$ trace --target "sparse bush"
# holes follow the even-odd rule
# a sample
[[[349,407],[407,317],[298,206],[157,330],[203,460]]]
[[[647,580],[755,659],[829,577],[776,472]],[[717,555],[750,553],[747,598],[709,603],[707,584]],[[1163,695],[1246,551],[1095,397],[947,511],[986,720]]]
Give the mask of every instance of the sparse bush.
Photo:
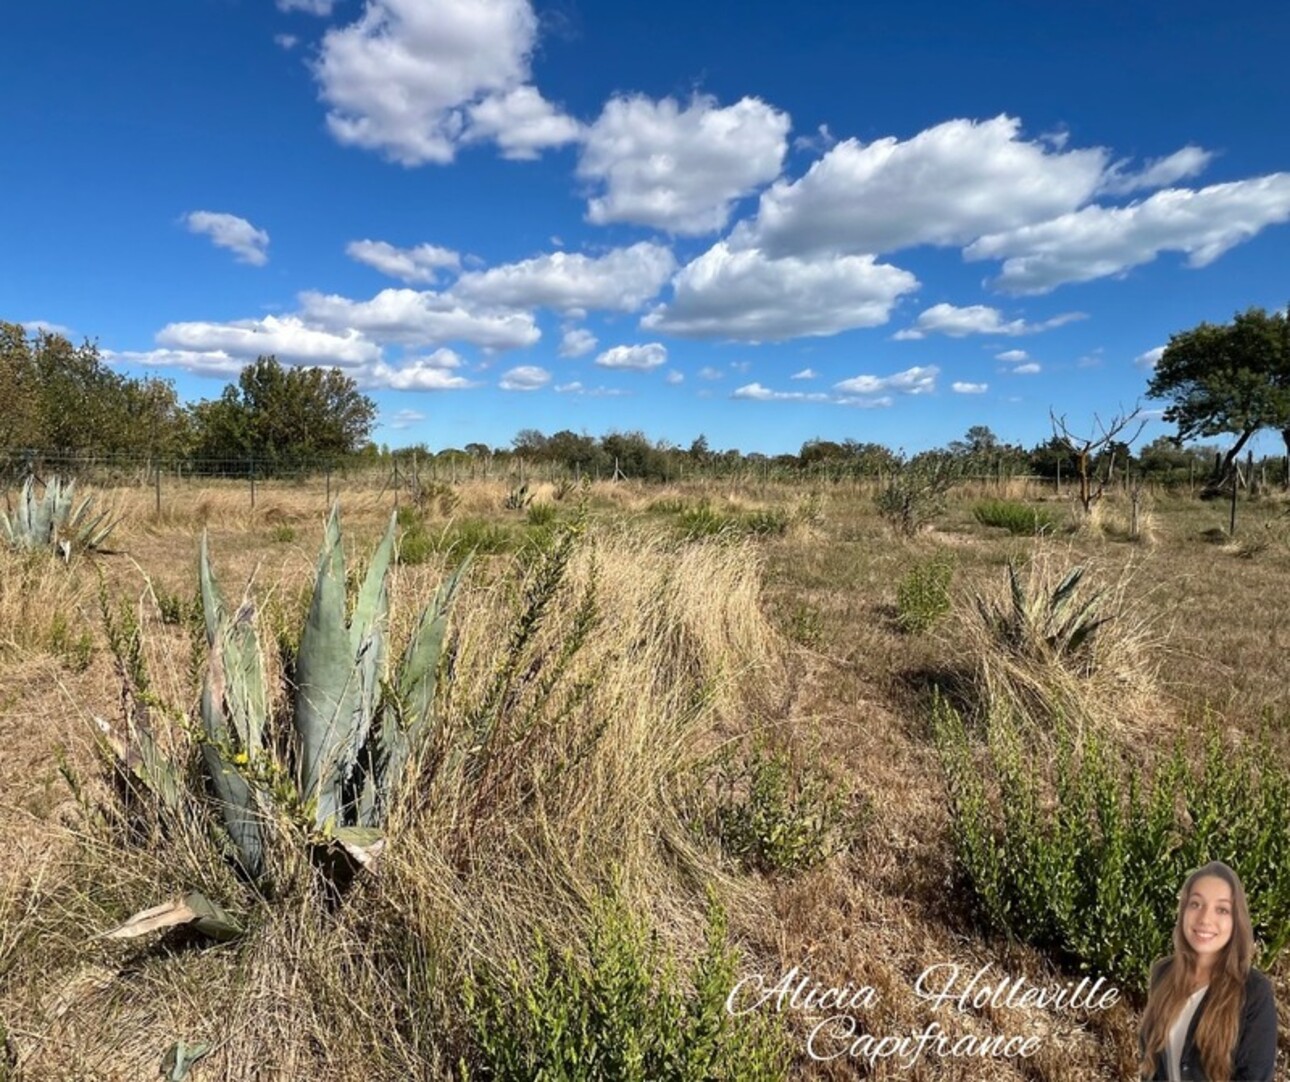
[[[553,525],[558,517],[558,510],[553,503],[533,503],[528,507],[526,518],[527,525],[531,527],[545,527]]]
[[[269,535],[269,539],[272,543],[281,544],[294,542],[296,538],[296,530],[290,523],[279,523],[272,527]]]
[[[1216,728],[1210,729],[1199,764],[1190,763],[1181,745],[1150,776],[1141,775],[1094,732],[1077,736],[1065,727],[1055,750],[1023,751],[1024,732],[1003,712],[991,716],[985,746],[974,746],[959,715],[941,699],[933,706],[933,725],[949,793],[952,831],[959,868],[979,915],[992,927],[1059,954],[1126,987],[1142,991],[1152,960],[1170,952],[1169,938],[1176,913],[1178,888],[1188,871],[1214,858],[1228,862],[1242,876],[1265,965],[1290,941],[1290,775],[1265,748],[1237,749],[1225,745]]]
[[[720,536],[735,537],[754,537],[783,536],[789,528],[790,518],[789,513],[781,509],[761,509],[744,512],[722,513],[705,502],[694,506],[685,506],[678,516],[677,525],[685,537],[691,540]]]
[[[983,525],[1006,529],[1011,535],[1024,536],[1051,532],[1057,527],[1056,519],[1050,511],[1014,501],[998,499],[993,499],[977,503],[973,508],[973,514],[976,520]]]
[[[724,1005],[736,978],[737,956],[727,947],[725,916],[714,904],[709,911],[706,948],[686,977],[681,976],[653,933],[618,900],[611,898],[594,908],[586,960],[538,940],[523,967],[485,970],[467,983],[465,1001],[473,1045],[473,1064],[461,1071],[463,1079],[521,1082],[547,1078],[575,1082],[767,1082],[788,1077],[789,1047],[772,1014],[731,1017]]]
[[[959,479],[961,466],[949,455],[924,454],[902,463],[894,469],[874,500],[880,515],[903,536],[914,536],[944,511],[946,497],[950,489]]]
[[[503,501],[503,506],[506,510],[517,511],[525,511],[533,501],[535,495],[529,491],[528,483],[523,483],[510,489]]]
[[[898,583],[896,597],[897,618],[902,630],[912,634],[928,631],[942,621],[951,611],[950,586],[954,570],[953,561],[944,553],[914,564]]]
[[[758,745],[742,756],[730,751],[717,760],[715,776],[717,791],[710,813],[713,830],[725,851],[748,866],[764,872],[795,873],[810,869],[846,847],[855,824],[846,794],[836,779],[818,766],[796,763],[786,751],[773,751]]]
[[[87,670],[92,660],[94,647],[92,635],[87,628],[82,628],[78,635],[73,631],[65,614],[57,611],[51,618],[48,635],[48,646],[49,652],[62,659],[71,671],[79,673]]]

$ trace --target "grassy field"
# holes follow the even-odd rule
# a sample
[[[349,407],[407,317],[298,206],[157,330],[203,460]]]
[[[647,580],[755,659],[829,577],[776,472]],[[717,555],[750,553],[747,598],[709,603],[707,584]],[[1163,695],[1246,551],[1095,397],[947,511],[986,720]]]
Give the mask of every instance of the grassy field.
[[[393,640],[406,643],[415,614],[468,549],[477,551],[449,619],[453,656],[440,688],[439,729],[391,814],[384,853],[342,894],[329,893],[281,824],[282,870],[267,887],[233,875],[208,818],[164,819],[153,806],[120,813],[94,719],[122,724],[121,684],[107,630],[137,627],[159,741],[189,763],[204,659],[194,604],[198,542],[204,528],[226,596],[250,587],[271,673],[303,623],[327,510],[322,486],[260,485],[253,510],[244,486],[195,485],[155,516],[148,488],[99,492],[121,519],[106,556],[0,555],[0,1080],[153,1078],[176,1041],[210,1045],[189,1079],[526,1078],[651,1078],[1104,1079],[1133,1077],[1141,977],[1130,948],[1155,941],[1109,910],[1074,925],[1067,899],[1024,897],[1003,908],[971,854],[966,786],[975,772],[996,831],[1035,829],[1006,809],[1026,789],[999,762],[1035,782],[1031,820],[1052,815],[1065,794],[1062,771],[1101,761],[1102,792],[1125,799],[1170,768],[1228,802],[1203,819],[1204,799],[1162,802],[1178,857],[1251,838],[1263,805],[1290,767],[1290,516],[1280,495],[1242,504],[1237,537],[1225,536],[1226,508],[1179,497],[1148,500],[1132,533],[1128,503],[1111,497],[1087,520],[1047,489],[959,486],[929,528],[905,538],[878,515],[871,488],[536,486],[521,496],[501,482],[438,487],[399,515],[402,555],[391,584]],[[796,966],[820,987],[867,986],[854,1033],[903,1036],[938,1022],[952,1038],[1038,1037],[1030,1057],[921,1055],[914,1062],[847,1054],[840,1027],[810,1034],[835,1011],[763,1007],[734,1019],[724,1008],[734,982],[772,984]],[[1107,1010],[1028,1006],[935,1007],[914,992],[920,973],[948,964],[1050,987],[1102,974],[1123,993]],[[128,917],[197,886],[238,914],[246,933],[215,946],[182,929],[121,942],[101,936]],[[370,554],[393,510],[392,494],[339,493],[350,560]],[[1267,930],[1290,928],[1290,873],[1255,882]],[[572,1032],[639,1049],[595,1066]],[[1206,763],[1206,740],[1233,764],[1248,754],[1257,785]],[[1112,828],[1104,794],[1095,835],[1147,830],[1129,813]],[[1281,955],[1268,966],[1282,1003],[1290,1003],[1290,967]],[[1055,603],[1063,578],[1082,567],[1068,610]]]

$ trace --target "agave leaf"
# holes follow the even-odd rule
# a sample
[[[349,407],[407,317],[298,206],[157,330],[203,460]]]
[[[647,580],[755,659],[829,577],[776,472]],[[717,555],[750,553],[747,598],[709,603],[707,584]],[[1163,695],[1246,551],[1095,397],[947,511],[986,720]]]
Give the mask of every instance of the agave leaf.
[[[180,1039],[173,1045],[164,1058],[161,1067],[161,1072],[167,1082],[185,1082],[193,1065],[208,1054],[213,1048],[212,1043],[199,1041],[191,1045]]]
[[[209,563],[208,532],[204,529],[202,534],[199,559],[199,579],[207,637],[208,646],[214,646],[224,606],[223,599]]]
[[[351,621],[351,643],[356,657],[375,623],[385,620],[388,610],[387,574],[393,551],[396,518],[392,513],[386,533],[375,552],[369,565],[365,579],[358,596]]]
[[[360,707],[360,677],[345,618],[345,567],[338,520],[338,506],[334,506],[327,522],[310,609],[301,638],[296,667],[297,690],[293,720],[300,742],[300,790],[305,800],[316,800],[316,823],[319,827],[338,822],[343,802],[343,780],[346,773],[340,750],[351,742],[356,712]]]
[[[384,835],[380,830],[361,827],[336,828],[332,836],[350,858],[359,866],[371,869],[384,849],[386,842]]]
[[[1099,628],[1110,621],[1112,617],[1108,616],[1101,619],[1085,622],[1074,631],[1069,640],[1066,651],[1070,654],[1076,654],[1086,642],[1090,642]]]
[[[1020,580],[1016,566],[1009,562],[1008,569],[1010,588],[1014,617],[1018,623],[1025,624],[1030,622],[1030,613],[1023,585]]]
[[[1083,566],[1078,566],[1070,570],[1054,591],[1050,598],[1049,609],[1051,616],[1056,617],[1077,589],[1086,571]]]
[[[220,940],[232,939],[242,934],[243,929],[227,912],[198,891],[191,891],[180,898],[140,911],[117,927],[104,934],[103,939],[129,939],[185,924],[191,924],[202,933]]]
[[[157,746],[150,728],[143,721],[131,721],[129,739],[121,738],[104,718],[95,716],[94,720],[106,745],[116,756],[121,769],[133,775],[144,784],[169,808],[173,809],[179,806],[183,791],[179,779],[179,774],[174,765]]]

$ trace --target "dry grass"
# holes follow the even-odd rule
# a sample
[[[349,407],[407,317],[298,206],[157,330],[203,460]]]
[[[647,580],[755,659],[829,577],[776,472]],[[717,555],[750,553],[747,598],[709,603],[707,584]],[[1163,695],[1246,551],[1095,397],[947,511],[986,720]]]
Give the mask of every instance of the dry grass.
[[[484,766],[459,753],[502,667],[524,593],[506,556],[478,560],[453,621],[461,637],[443,731],[398,817],[382,867],[335,911],[320,903],[302,874],[266,902],[223,877],[201,830],[181,845],[108,846],[62,827],[70,809],[51,762],[56,746],[88,777],[88,716],[116,710],[114,682],[95,620],[97,579],[88,563],[61,577],[0,563],[0,630],[14,643],[0,657],[0,856],[0,1016],[25,1059],[24,1080],[150,1078],[171,1041],[215,1039],[217,1049],[194,1069],[191,1079],[451,1077],[461,1034],[459,978],[482,963],[522,958],[534,932],[582,951],[590,901],[613,883],[683,956],[697,949],[705,884],[717,884],[750,971],[776,975],[800,963],[819,981],[874,984],[882,998],[864,1022],[872,1033],[906,1033],[938,1017],[912,996],[912,982],[928,964],[948,961],[1052,984],[1069,978],[1038,952],[983,936],[945,889],[952,868],[943,787],[925,723],[928,687],[970,670],[988,694],[1062,699],[1142,756],[1208,711],[1250,733],[1269,720],[1284,752],[1290,741],[1290,615],[1278,586],[1290,572],[1290,553],[1274,541],[1243,560],[1202,540],[1203,531],[1226,523],[1225,507],[1157,496],[1152,509],[1155,545],[1124,545],[1115,523],[1052,543],[983,536],[969,509],[981,496],[1054,501],[1052,485],[979,482],[957,493],[935,531],[894,545],[871,507],[871,485],[824,485],[809,507],[810,526],[759,542],[680,544],[656,532],[667,522],[649,509],[659,499],[743,510],[802,507],[803,492],[783,485],[590,483],[585,491],[593,522],[538,633],[524,648]],[[101,562],[112,597],[139,606],[145,572],[164,593],[191,595],[198,533],[205,524],[227,593],[254,575],[265,622],[296,620],[312,571],[327,501],[323,486],[258,485],[254,511],[244,482],[168,487],[158,519],[147,487],[113,494],[125,519],[112,541],[130,555]],[[706,751],[769,727],[777,744],[820,759],[874,809],[860,843],[799,879],[742,874],[688,831],[679,810],[694,781],[687,765]],[[902,636],[894,619],[894,585],[915,561],[952,549],[958,606],[966,615],[974,595],[1005,592],[1008,560],[1032,567],[1037,590],[1067,566],[1089,563],[1112,611],[1092,672],[1002,658],[968,622],[939,636]],[[1055,1011],[941,1013],[953,1033],[1044,1032],[1043,1054],[1026,1064],[925,1061],[912,1071],[881,1065],[869,1078],[1073,1082],[1124,1076],[1132,1060],[1137,1003],[1103,1015]],[[94,940],[94,933],[195,881],[235,899],[254,930],[241,944],[195,951],[176,938],[134,949]],[[187,632],[159,624],[146,595],[141,605],[158,693],[192,707]],[[363,552],[388,521],[395,495],[338,480],[349,553]],[[40,646],[40,620],[64,611],[96,634],[93,664],[81,674]],[[396,573],[396,640],[442,576],[441,557]],[[546,695],[540,686],[594,581],[601,622]],[[462,483],[455,513],[516,523],[501,507],[510,483]],[[1239,535],[1254,535],[1283,508],[1267,500],[1242,506]],[[811,651],[790,648],[780,636],[803,607],[811,614]],[[801,1063],[800,1078],[854,1078],[854,1065]],[[295,541],[273,544],[270,533],[281,523],[294,527]],[[1281,998],[1290,993],[1284,961],[1272,970]],[[800,1047],[809,1021],[789,1017]]]

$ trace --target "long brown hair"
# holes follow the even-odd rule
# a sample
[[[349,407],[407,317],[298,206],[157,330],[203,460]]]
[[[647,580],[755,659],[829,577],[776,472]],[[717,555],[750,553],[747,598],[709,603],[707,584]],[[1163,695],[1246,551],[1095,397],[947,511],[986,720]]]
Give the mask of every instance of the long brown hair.
[[[1213,1082],[1230,1080],[1246,981],[1253,960],[1254,940],[1245,892],[1238,876],[1228,865],[1215,860],[1191,872],[1182,889],[1172,938],[1174,953],[1171,959],[1160,959],[1152,969],[1153,983],[1140,1028],[1144,1052],[1140,1067],[1143,1077],[1149,1076],[1166,1044],[1169,1029],[1192,992],[1198,969],[1198,956],[1184,935],[1184,916],[1193,887],[1199,879],[1210,876],[1223,880],[1232,892],[1232,933],[1211,971],[1202,1013],[1194,1037],[1206,1076]],[[1161,968],[1171,962],[1163,976],[1156,978]]]

